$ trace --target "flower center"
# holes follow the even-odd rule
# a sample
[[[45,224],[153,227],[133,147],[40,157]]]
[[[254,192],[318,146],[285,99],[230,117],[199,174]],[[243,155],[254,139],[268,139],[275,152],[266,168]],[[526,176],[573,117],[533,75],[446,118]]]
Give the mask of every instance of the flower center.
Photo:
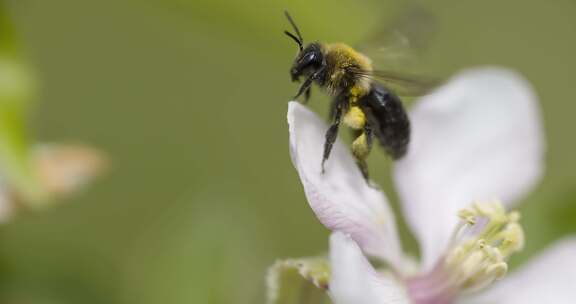
[[[483,288],[504,276],[508,270],[507,260],[512,254],[521,250],[524,245],[524,235],[523,230],[518,221],[520,217],[518,212],[507,212],[499,201],[484,203],[475,203],[469,208],[461,210],[458,215],[461,220],[454,232],[446,253],[433,270],[426,274],[409,280],[408,289],[415,304],[441,304],[452,303],[456,295],[462,291],[475,291]]]

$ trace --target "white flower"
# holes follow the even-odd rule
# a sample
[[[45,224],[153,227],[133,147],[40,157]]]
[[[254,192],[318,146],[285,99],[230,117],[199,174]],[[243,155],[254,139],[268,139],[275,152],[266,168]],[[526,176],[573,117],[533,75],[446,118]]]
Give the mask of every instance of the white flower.
[[[523,247],[524,237],[518,213],[506,211],[535,185],[543,171],[544,145],[537,99],[527,83],[512,71],[496,68],[483,68],[463,72],[432,94],[422,98],[411,111],[412,137],[407,156],[396,163],[393,176],[407,222],[420,245],[421,261],[417,266],[403,251],[397,233],[393,214],[383,193],[367,185],[346,147],[338,141],[327,164],[325,174],[321,174],[322,147],[327,126],[312,112],[295,102],[290,102],[288,114],[291,156],[300,177],[310,205],[321,222],[333,232],[330,242],[330,260],[332,273],[329,284],[329,294],[336,304],[406,303],[427,304],[465,303],[574,303],[576,296],[576,238],[563,240],[519,271],[506,276],[508,258]],[[385,271],[375,269],[366,256],[378,258],[386,262]]]

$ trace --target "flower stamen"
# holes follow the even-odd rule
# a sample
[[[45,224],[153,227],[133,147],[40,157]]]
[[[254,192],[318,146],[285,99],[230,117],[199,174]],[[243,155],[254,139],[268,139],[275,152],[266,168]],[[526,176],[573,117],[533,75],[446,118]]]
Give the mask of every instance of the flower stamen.
[[[443,262],[445,270],[452,274],[453,282],[462,290],[478,289],[502,278],[507,272],[507,260],[512,254],[521,250],[524,245],[524,233],[518,221],[520,217],[518,212],[507,212],[499,201],[484,203],[475,203],[469,208],[461,210],[458,214],[462,221],[458,227],[459,231],[455,234],[455,238],[451,242],[451,246]]]
[[[457,293],[464,291],[477,291],[504,277],[508,269],[507,261],[512,254],[521,250],[524,245],[524,235],[522,227],[518,222],[520,217],[519,212],[507,212],[499,201],[485,203],[475,203],[469,208],[461,210],[458,215],[461,220],[457,226],[449,243],[447,252],[432,271],[422,276],[410,279],[408,283],[412,298],[415,303],[451,303]]]

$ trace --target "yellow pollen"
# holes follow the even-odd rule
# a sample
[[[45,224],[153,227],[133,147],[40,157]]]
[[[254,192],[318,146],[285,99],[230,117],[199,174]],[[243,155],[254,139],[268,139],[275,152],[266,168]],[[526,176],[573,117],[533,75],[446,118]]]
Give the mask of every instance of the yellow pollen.
[[[368,155],[370,151],[366,135],[364,132],[363,134],[353,141],[352,146],[352,151],[354,155],[357,159],[365,159]]]
[[[353,86],[350,90],[350,95],[355,98],[355,102],[357,98],[361,95],[362,95],[365,90],[359,85],[355,86]]]
[[[351,106],[348,112],[345,114],[344,119],[344,123],[353,129],[361,129],[364,127],[366,120],[365,116],[361,109],[357,106]]]

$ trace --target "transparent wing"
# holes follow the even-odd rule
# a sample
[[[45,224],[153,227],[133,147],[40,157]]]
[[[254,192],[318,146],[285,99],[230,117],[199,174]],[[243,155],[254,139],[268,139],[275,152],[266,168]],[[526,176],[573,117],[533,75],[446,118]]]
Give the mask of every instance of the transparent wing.
[[[390,70],[405,70],[414,69],[423,53],[427,50],[433,39],[436,28],[436,19],[430,11],[421,5],[411,2],[402,9],[392,21],[383,21],[357,48],[373,59],[376,66]]]
[[[352,73],[358,77],[363,77],[372,79],[381,83],[387,88],[400,95],[407,96],[419,96],[424,95],[442,83],[442,80],[417,74],[399,72],[390,70],[376,70],[369,72],[354,69],[350,69],[349,72]]]
[[[374,80],[382,82],[390,88],[396,91],[398,94],[408,96],[419,96],[427,94],[433,89],[441,84],[442,80],[415,74],[407,74],[393,71],[377,70],[372,72],[372,75],[368,76],[373,78]]]
[[[422,56],[431,44],[436,28],[436,20],[431,12],[423,6],[410,2],[401,9],[396,18],[390,21],[384,21],[361,44],[359,49],[373,60],[374,66],[378,68],[371,72],[352,70],[357,76],[370,78],[381,83],[387,88],[402,96],[422,96],[440,84],[441,80],[426,76],[422,72],[420,60]]]

